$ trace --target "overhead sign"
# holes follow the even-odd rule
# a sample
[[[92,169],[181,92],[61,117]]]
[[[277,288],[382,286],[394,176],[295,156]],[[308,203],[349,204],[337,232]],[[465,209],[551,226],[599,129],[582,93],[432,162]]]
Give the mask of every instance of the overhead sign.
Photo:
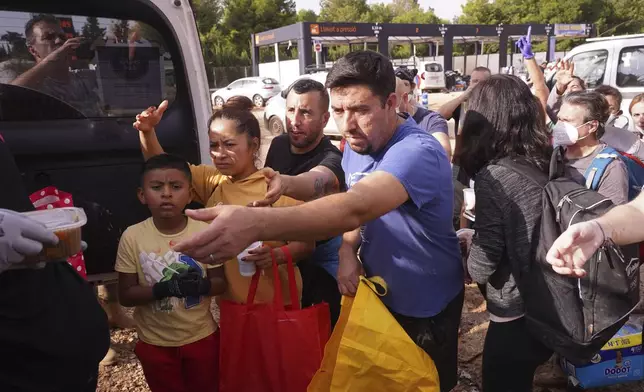
[[[558,37],[585,37],[588,35],[587,31],[586,24],[555,24],[554,31],[554,35]]]
[[[273,32],[267,32],[263,33],[255,34],[255,44],[258,45],[263,43],[267,41],[270,41],[275,39],[275,33]]]
[[[372,36],[377,35],[371,25],[363,23],[317,23],[310,25],[310,32],[312,36]]]

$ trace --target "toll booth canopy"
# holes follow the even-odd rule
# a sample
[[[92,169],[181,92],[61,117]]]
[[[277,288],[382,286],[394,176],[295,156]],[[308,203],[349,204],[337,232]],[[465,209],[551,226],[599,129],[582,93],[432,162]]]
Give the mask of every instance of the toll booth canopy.
[[[444,70],[453,70],[453,44],[473,42],[477,43],[477,51],[482,51],[483,45],[490,43],[499,43],[499,69],[506,67],[509,50],[517,39],[525,34],[530,26],[533,39],[547,42],[546,60],[551,62],[554,58],[556,38],[571,37],[580,38],[592,36],[595,30],[592,24],[560,24],[480,25],[444,24],[390,24],[368,23],[319,23],[301,22],[295,24],[251,35],[251,55],[254,75],[259,75],[259,47],[275,45],[285,42],[297,42],[300,75],[315,65],[314,50],[320,51],[323,46],[343,44],[363,46],[362,48],[376,48],[380,53],[389,56],[390,44],[404,44],[415,45],[423,43],[430,44],[430,56],[438,55],[439,48],[443,47]]]

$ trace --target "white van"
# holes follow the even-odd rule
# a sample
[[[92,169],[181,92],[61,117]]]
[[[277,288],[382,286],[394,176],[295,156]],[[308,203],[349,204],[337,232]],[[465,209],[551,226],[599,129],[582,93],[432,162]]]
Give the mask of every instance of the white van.
[[[575,74],[586,81],[588,88],[592,89],[603,84],[616,87],[623,94],[623,100],[621,108],[625,114],[629,114],[628,107],[635,96],[644,92],[644,34],[587,39],[587,43],[574,48],[566,54],[565,59],[575,61]]]
[[[422,65],[422,68],[420,74],[420,88],[422,92],[428,92],[441,91],[445,90],[446,86],[446,82],[445,73],[443,67],[440,63],[436,62],[427,62]]]
[[[35,192],[49,185],[72,194],[76,205],[84,201],[89,218],[82,235],[89,245],[85,258],[89,278],[112,273],[117,243],[109,243],[103,229],[116,234],[149,216],[149,211],[136,199],[136,190],[140,183],[142,158],[138,133],[132,126],[136,114],[166,98],[171,103],[156,131],[165,150],[177,154],[194,164],[210,163],[207,122],[212,113],[204,63],[193,13],[188,0],[72,0],[65,2],[34,0],[0,3],[0,46],[6,49],[0,52],[0,132],[14,155],[28,192]],[[68,67],[69,77],[62,79],[47,90],[45,85],[28,88],[15,79],[34,66],[35,62],[26,45],[26,25],[47,13],[47,21],[38,23],[41,30],[58,32],[57,23],[66,37],[83,37],[88,44],[85,51],[77,50]],[[52,40],[59,36],[38,34],[39,40]],[[10,44],[3,40],[10,36],[16,37]]]

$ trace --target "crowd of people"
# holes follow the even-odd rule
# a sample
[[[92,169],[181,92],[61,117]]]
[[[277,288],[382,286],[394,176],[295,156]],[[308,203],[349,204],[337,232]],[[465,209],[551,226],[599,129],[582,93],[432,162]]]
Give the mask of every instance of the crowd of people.
[[[382,301],[412,340],[435,361],[442,391],[451,391],[458,382],[458,335],[464,298],[465,273],[477,284],[487,302],[490,324],[484,343],[482,376],[484,392],[531,391],[535,369],[554,353],[526,328],[521,268],[533,262],[542,208],[542,186],[504,164],[509,160],[547,176],[554,149],[565,149],[565,176],[598,192],[619,206],[602,218],[572,226],[554,245],[547,257],[557,274],[582,276],[584,263],[605,241],[624,244],[644,240],[644,232],[632,217],[644,215],[644,195],[630,202],[628,167],[619,159],[611,158],[602,170],[594,170],[609,150],[644,156],[644,95],[633,99],[628,116],[620,111],[622,97],[617,89],[604,85],[590,92],[568,62],[560,63],[554,88],[549,92],[527,36],[518,41],[533,87],[512,75],[493,75],[486,67],[475,68],[468,91],[435,112],[416,105],[413,70],[394,67],[387,57],[369,50],[349,53],[334,64],[324,84],[302,78],[285,90],[287,133],[273,139],[263,168],[259,166],[261,131],[249,99],[235,96],[213,114],[208,124],[212,164],[191,165],[179,156],[165,153],[154,132],[168,106],[167,101],[146,110],[135,118],[144,160],[138,197],[152,217],[127,229],[121,237],[115,268],[119,275],[118,294],[121,305],[132,308],[139,340],[135,349],[151,391],[217,391],[220,335],[210,308],[211,299],[245,303],[253,274],[241,273],[250,264],[260,275],[254,302],[271,302],[276,288],[269,270],[277,263],[284,303],[289,304],[293,288],[304,307],[324,302],[330,305],[332,325],[339,319],[341,296],[355,296],[361,276],[380,276],[389,288]],[[44,368],[55,391],[88,391],[96,389],[97,365],[109,347],[108,325],[91,289],[64,263],[47,262],[35,269],[23,267],[58,238],[18,212],[32,209],[9,151],[0,142],[0,157],[4,161],[0,182],[13,190],[0,197],[0,288],[21,282],[20,291],[0,296],[0,343],[4,354],[0,360],[0,390],[37,390],[42,380],[27,376]],[[58,353],[57,331],[66,328],[70,320],[80,332],[74,340],[102,342],[101,346],[76,344],[74,352]],[[20,331],[33,312],[59,312],[59,325]],[[462,192],[473,183],[476,197],[475,223],[460,219],[465,209]],[[347,143],[342,154],[322,132],[332,116]],[[456,229],[473,227],[471,246],[461,249]],[[446,118],[458,120],[455,146],[452,150]],[[296,286],[288,286],[286,264],[291,260],[296,264]],[[204,210],[185,210],[191,201],[204,205]],[[62,299],[56,307],[38,301]],[[55,286],[47,275],[58,275]]]

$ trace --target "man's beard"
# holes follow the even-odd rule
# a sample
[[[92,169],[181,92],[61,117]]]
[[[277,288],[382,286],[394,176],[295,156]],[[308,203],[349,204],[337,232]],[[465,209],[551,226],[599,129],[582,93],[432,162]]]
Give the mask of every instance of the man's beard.
[[[292,129],[288,131],[289,139],[290,144],[295,147],[300,148],[306,148],[311,146],[316,143],[318,136],[313,134],[305,135],[298,140],[297,141],[293,138],[292,133]]]

